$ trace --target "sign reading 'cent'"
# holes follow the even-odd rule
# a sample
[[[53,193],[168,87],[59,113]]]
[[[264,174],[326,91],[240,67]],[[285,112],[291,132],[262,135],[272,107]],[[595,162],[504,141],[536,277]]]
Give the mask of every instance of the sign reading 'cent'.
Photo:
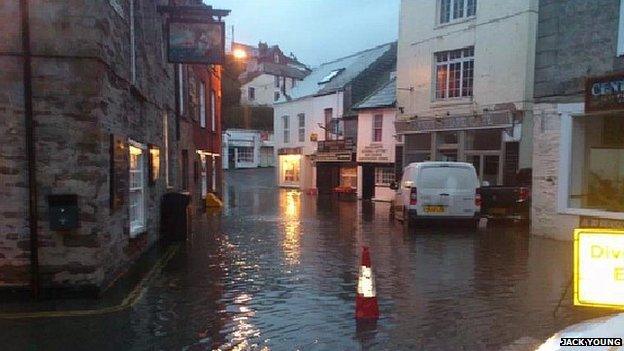
[[[624,308],[624,231],[604,229],[576,229],[574,235],[574,304],[582,306],[598,306],[616,308]]]

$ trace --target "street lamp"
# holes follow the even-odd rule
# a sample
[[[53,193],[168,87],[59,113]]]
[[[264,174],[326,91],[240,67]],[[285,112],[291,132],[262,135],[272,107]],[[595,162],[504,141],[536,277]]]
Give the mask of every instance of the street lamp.
[[[241,60],[246,58],[247,56],[247,54],[245,50],[241,49],[234,49],[233,51],[233,55],[235,59]]]

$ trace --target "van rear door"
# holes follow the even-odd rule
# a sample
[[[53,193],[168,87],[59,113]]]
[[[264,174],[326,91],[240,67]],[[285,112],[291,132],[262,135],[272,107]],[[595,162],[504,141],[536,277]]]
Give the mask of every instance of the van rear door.
[[[447,216],[468,217],[473,216],[476,210],[475,202],[476,182],[476,178],[474,169],[464,166],[446,165],[434,165],[422,167],[417,183],[420,207],[418,212],[426,216]]]

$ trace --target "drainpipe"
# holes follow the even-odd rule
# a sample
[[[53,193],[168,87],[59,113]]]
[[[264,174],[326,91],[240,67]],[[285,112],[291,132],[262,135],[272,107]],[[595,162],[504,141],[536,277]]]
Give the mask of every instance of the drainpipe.
[[[25,131],[25,137],[28,167],[29,207],[30,249],[31,275],[31,291],[33,298],[38,299],[40,291],[38,244],[38,219],[37,196],[36,169],[36,153],[34,139],[33,106],[32,103],[32,83],[31,60],[30,36],[29,13],[29,0],[20,0],[21,23],[22,31],[23,63],[23,71]]]

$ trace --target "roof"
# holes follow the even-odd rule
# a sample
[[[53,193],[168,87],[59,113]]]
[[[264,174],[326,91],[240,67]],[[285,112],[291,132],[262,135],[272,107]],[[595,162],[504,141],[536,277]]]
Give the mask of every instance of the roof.
[[[362,101],[354,106],[353,109],[359,110],[360,109],[370,109],[387,107],[391,107],[395,106],[396,102],[396,80],[397,79],[393,78],[380,88],[374,92]]]
[[[394,43],[388,43],[366,50],[332,61],[322,64],[318,67],[313,69],[311,73],[290,92],[288,97],[281,98],[277,103],[283,103],[291,100],[303,98],[309,96],[329,94],[341,90],[361,73],[372,65],[382,56],[391,49]],[[319,84],[322,80],[333,72],[341,69],[342,71],[326,83]]]

